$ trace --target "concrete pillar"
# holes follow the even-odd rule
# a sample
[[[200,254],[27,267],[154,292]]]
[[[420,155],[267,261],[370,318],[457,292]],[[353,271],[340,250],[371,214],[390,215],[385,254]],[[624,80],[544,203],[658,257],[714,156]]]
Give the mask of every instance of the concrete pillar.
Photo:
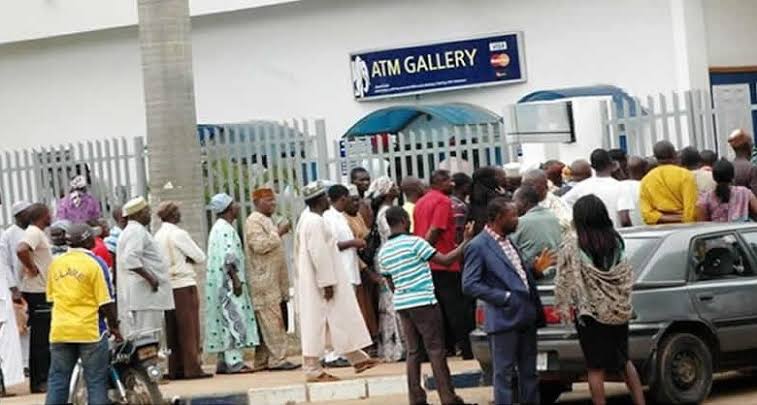
[[[675,90],[699,89],[708,90],[710,86],[709,77],[709,69],[707,43],[707,34],[704,16],[704,9],[702,0],[670,0],[671,18],[671,26],[674,44],[674,57],[676,69],[676,77]]]

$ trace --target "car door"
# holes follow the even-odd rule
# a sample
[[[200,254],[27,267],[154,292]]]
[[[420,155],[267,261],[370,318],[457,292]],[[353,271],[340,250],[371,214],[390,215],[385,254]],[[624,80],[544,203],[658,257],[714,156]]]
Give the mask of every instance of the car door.
[[[716,328],[722,352],[735,352],[753,348],[755,344],[752,338],[757,332],[757,277],[751,255],[735,232],[698,237],[692,241],[690,254],[689,291],[695,307],[701,317]],[[751,236],[757,241],[757,233]]]

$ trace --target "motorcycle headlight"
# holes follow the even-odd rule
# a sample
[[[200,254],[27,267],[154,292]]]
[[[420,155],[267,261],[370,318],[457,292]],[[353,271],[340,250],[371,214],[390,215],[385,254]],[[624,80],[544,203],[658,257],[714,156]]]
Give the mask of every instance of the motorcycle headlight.
[[[163,374],[161,369],[160,366],[156,365],[151,365],[146,368],[146,371],[149,377],[152,381],[157,382],[161,380]]]

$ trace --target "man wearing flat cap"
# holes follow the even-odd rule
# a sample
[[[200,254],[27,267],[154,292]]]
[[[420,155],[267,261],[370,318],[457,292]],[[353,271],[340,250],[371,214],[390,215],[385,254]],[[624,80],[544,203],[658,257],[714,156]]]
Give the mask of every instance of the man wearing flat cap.
[[[734,179],[734,185],[739,186],[747,187],[757,196],[757,166],[751,163],[751,159],[753,146],[753,141],[752,136],[742,129],[736,129],[730,135],[728,141],[735,153],[735,158],[733,162],[735,172]]]
[[[277,225],[272,219],[276,209],[276,198],[272,189],[264,187],[255,190],[251,195],[256,210],[249,215],[245,223],[246,254],[249,265],[247,267],[247,277],[249,281],[251,298],[261,335],[261,343],[256,349],[253,368],[257,370],[290,370],[300,367],[286,360],[288,341],[283,314],[284,306],[281,304],[289,300],[289,279],[282,237],[290,231],[290,224],[285,221]]]
[[[199,315],[199,298],[194,265],[204,264],[206,258],[204,252],[193,240],[187,231],[179,227],[181,220],[181,213],[178,203],[171,201],[163,201],[158,205],[157,214],[163,223],[154,236],[169,264],[169,274],[176,309],[165,311],[166,342],[171,352],[169,356],[169,380],[206,378],[213,375],[204,373],[201,367],[200,353],[201,337]]]
[[[342,270],[336,238],[322,215],[331,207],[327,195],[327,187],[323,181],[317,181],[307,185],[302,192],[308,209],[303,212],[299,220],[295,234],[295,265],[297,272],[296,287],[302,337],[303,369],[308,382],[323,382],[339,380],[338,378],[325,372],[320,363],[320,359],[329,347],[335,354],[344,356],[354,368],[357,374],[376,366],[376,361],[370,358],[362,349],[371,345],[372,341],[362,317],[352,286],[346,272]]]
[[[168,274],[168,265],[158,243],[148,230],[151,219],[151,210],[146,200],[141,196],[127,202],[122,208],[124,217],[128,220],[127,225],[120,237],[117,249],[117,282],[118,314],[123,336],[128,338],[132,334],[144,331],[162,330],[164,311],[174,309],[173,293]]]

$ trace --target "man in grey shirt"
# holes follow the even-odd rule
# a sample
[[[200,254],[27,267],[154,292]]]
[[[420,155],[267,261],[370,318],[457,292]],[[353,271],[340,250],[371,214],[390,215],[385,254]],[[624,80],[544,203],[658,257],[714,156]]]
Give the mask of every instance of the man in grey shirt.
[[[129,221],[120,236],[117,249],[117,285],[118,315],[123,336],[128,337],[141,332],[161,330],[164,317],[164,311],[174,309],[173,291],[168,274],[169,267],[162,254],[159,246],[147,228],[151,219],[151,209],[143,197],[138,197],[127,202],[122,208],[123,214]]]
[[[511,239],[521,252],[524,263],[531,266],[543,251],[547,250],[554,254],[558,251],[562,237],[562,230],[559,220],[552,211],[539,205],[539,192],[529,185],[523,185],[514,193],[514,201],[520,215],[516,232],[511,235]],[[554,275],[554,266],[546,269],[544,273],[535,275],[537,279],[544,277],[551,279]]]

